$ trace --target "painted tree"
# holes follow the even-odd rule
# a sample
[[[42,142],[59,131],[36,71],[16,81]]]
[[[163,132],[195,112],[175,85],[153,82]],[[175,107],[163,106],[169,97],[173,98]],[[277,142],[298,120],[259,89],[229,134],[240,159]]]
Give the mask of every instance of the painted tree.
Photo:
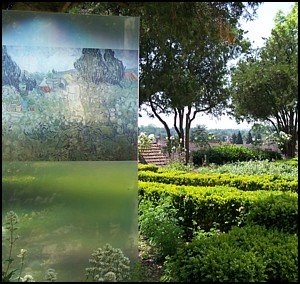
[[[271,35],[266,41],[264,47],[241,60],[232,75],[232,89],[233,112],[237,119],[252,121],[256,121],[269,122],[278,135],[285,133],[288,138],[285,142],[282,151],[288,157],[294,157],[298,130],[298,3],[295,3],[291,10],[286,16],[280,11],[277,14],[275,21],[275,26],[272,31]]]

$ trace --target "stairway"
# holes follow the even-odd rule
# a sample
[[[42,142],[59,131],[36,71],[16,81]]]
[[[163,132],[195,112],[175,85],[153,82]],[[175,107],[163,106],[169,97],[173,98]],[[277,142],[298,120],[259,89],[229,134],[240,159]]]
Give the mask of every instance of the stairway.
[[[160,148],[157,143],[155,143],[155,142],[151,144],[150,149],[149,149],[142,151],[141,155],[140,162],[146,164],[154,164],[158,166],[162,166],[167,164],[168,163],[168,159],[167,156],[162,153]]]

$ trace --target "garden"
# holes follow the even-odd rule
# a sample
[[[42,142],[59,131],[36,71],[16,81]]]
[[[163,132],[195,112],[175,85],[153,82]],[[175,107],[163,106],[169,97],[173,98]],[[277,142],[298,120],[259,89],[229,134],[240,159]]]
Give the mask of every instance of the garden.
[[[179,161],[173,161],[163,167],[147,164],[138,164],[138,246],[139,254],[137,262],[132,260],[127,251],[117,245],[106,244],[93,251],[90,257],[85,253],[86,263],[91,266],[76,272],[86,281],[107,282],[124,281],[147,282],[258,282],[262,281],[298,282],[298,158],[274,160],[274,153],[266,151],[260,157],[265,159],[248,160],[249,156],[240,155],[241,161],[234,161],[238,146],[228,145],[214,150],[226,152],[228,162],[223,164],[211,163],[207,165],[184,164]],[[29,256],[25,246],[38,237],[48,238],[57,232],[36,232],[23,241],[24,231],[30,224],[42,223],[56,211],[44,209],[29,213],[25,210],[19,217],[14,211],[5,212],[2,229],[5,258],[3,264],[2,281],[30,282],[35,280],[30,273],[34,272],[38,262],[47,269],[44,277],[39,272],[38,277],[47,281],[60,281],[61,276],[54,268],[57,261],[61,261],[60,255],[51,255],[46,264],[39,259],[41,252],[47,255],[45,248],[35,252]],[[72,264],[72,248],[61,247],[63,253],[67,253],[63,260],[68,264],[67,257]],[[63,227],[67,236],[76,231],[76,227]],[[18,181],[24,184],[32,182],[20,180],[9,180],[16,186]],[[18,255],[15,246],[19,241],[22,245]],[[23,235],[18,236],[18,228],[23,228]],[[83,248],[77,248],[75,252],[79,253]],[[117,236],[125,235],[119,230]],[[59,222],[57,216],[52,222]],[[252,157],[255,153],[247,150]],[[52,224],[45,223],[46,228]],[[72,215],[77,214],[74,209]]]
[[[153,165],[139,165],[139,215],[140,255],[154,281],[183,282],[298,282],[298,158],[283,160],[274,160],[270,159],[230,162],[223,164],[211,164],[207,166],[187,166],[177,161],[171,163],[164,168]],[[228,160],[235,151],[227,151],[231,146],[226,148]]]

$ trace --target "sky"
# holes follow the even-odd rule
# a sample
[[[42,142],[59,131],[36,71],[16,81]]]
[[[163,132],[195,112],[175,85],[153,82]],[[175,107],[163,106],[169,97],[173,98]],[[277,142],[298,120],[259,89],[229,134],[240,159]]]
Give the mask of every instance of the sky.
[[[79,59],[82,54],[82,48],[56,47],[42,47],[32,46],[28,47],[24,46],[7,46],[7,52],[11,57],[18,65],[22,70],[25,70],[31,73],[37,72],[46,73],[50,72],[53,69],[57,71],[64,71],[74,69],[74,62]],[[137,51],[133,50],[115,50],[115,57],[122,61],[126,69],[132,69],[130,68],[138,69]],[[102,55],[104,54],[104,50],[102,50]]]
[[[253,48],[260,47],[264,44],[264,40],[261,38],[267,38],[271,35],[271,31],[274,26],[274,19],[276,14],[278,10],[282,10],[284,14],[288,13],[295,2],[264,2],[258,7],[257,11],[257,15],[253,21],[247,21],[241,20],[240,22],[243,29],[249,32],[245,35],[251,42]],[[203,115],[199,114],[193,122],[191,127],[195,127],[197,125],[205,125],[209,129],[248,129],[250,130],[253,124],[243,123],[237,124],[234,119],[232,119],[227,116],[223,116],[218,119],[211,116]],[[158,119],[154,118],[153,119],[148,117],[144,111],[139,113],[143,116],[138,118],[138,125],[147,125],[152,124],[158,127],[163,127],[162,123]],[[174,125],[173,124],[173,118],[164,117],[165,119],[170,126]]]

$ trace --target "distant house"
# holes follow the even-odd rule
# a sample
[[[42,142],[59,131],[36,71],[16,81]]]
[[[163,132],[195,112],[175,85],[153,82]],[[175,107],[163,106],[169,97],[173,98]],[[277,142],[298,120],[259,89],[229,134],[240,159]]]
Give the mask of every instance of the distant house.
[[[39,85],[40,90],[44,92],[45,93],[51,92],[51,88],[47,82],[46,78],[45,77]]]
[[[44,93],[47,93],[52,91],[56,91],[60,89],[66,89],[67,82],[65,79],[61,78],[47,78],[45,77],[40,84],[39,87]]]

